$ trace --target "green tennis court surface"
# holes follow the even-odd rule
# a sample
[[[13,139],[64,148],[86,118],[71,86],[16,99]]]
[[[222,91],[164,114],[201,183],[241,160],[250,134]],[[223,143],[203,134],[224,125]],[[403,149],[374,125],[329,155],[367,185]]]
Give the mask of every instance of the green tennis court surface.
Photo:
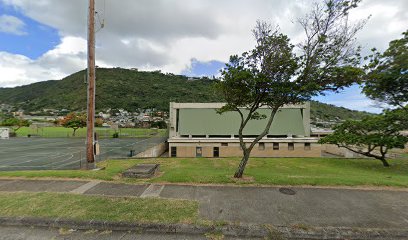
[[[6,140],[0,140],[0,171],[29,170],[64,169],[79,169],[86,160],[85,151],[85,139],[65,138],[13,138]],[[165,140],[165,138],[119,138],[117,139],[103,139],[99,140],[100,148],[100,155],[96,157],[98,161],[114,158],[129,157],[130,150],[134,150],[136,154]]]

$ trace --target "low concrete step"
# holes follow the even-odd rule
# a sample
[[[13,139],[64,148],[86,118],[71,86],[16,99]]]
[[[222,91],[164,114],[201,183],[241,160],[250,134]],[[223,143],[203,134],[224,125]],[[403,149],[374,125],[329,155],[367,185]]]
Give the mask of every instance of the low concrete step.
[[[138,164],[128,169],[122,173],[123,178],[124,177],[133,178],[149,178],[153,176],[158,170],[160,165],[158,164]]]

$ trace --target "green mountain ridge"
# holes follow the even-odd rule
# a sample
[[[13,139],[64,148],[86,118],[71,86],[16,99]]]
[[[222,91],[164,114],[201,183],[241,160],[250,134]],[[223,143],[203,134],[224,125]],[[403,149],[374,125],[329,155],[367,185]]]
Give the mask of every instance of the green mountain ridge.
[[[218,102],[223,101],[222,97],[216,94],[212,86],[215,80],[204,78],[192,80],[185,76],[170,74],[163,74],[158,71],[152,72],[145,72],[134,70],[118,68],[97,68],[96,81],[96,107],[97,111],[104,110],[110,108],[121,108],[131,111],[135,111],[139,108],[153,108],[166,111],[169,107],[169,102]],[[0,103],[9,104],[27,111],[39,111],[45,108],[52,109],[67,109],[73,111],[81,111],[86,109],[86,101],[87,103],[86,90],[87,85],[85,81],[86,71],[83,70],[59,80],[50,80],[12,88],[0,88]],[[351,119],[349,118],[358,119],[370,113],[355,111],[344,108],[313,101],[311,104],[311,111],[312,119],[319,118],[320,120]]]

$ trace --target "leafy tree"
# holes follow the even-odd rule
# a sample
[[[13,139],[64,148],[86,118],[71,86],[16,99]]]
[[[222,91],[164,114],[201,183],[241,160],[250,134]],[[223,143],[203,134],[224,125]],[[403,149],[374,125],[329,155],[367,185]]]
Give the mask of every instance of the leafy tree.
[[[60,125],[67,128],[71,128],[73,129],[73,133],[72,136],[75,136],[76,131],[80,128],[86,127],[86,123],[87,117],[86,119],[86,114],[81,114],[73,112],[66,115],[64,118],[60,120]]]
[[[334,144],[340,147],[345,148],[353,152],[377,159],[381,161],[386,168],[390,165],[386,160],[386,155],[391,148],[399,148],[403,149],[405,145],[408,141],[408,137],[401,134],[401,131],[408,129],[408,117],[405,110],[399,109],[391,111],[387,111],[383,114],[379,115],[366,117],[362,121],[348,120],[334,128],[334,133],[325,137],[320,140],[320,143]]]
[[[30,126],[30,122],[29,121],[24,119],[18,118],[12,117],[14,118],[8,118],[2,121],[1,125],[5,126],[9,126],[14,130],[12,131],[16,132],[22,127],[26,127]]]
[[[387,50],[381,54],[375,49],[373,49],[373,54],[369,56],[370,60],[369,64],[366,65],[367,72],[365,84],[362,91],[370,98],[390,105],[401,107],[403,108],[408,102],[408,31],[403,33],[403,38],[391,41]]]
[[[102,127],[103,126],[103,122],[104,123],[102,118],[95,118],[95,127]]]
[[[164,121],[155,121],[157,122],[152,122],[151,125],[152,128],[166,129],[167,127],[167,123]]]
[[[256,40],[256,45],[254,49],[239,56],[231,56],[230,61],[222,71],[222,80],[217,84],[217,88],[228,103],[217,112],[235,111],[240,115],[241,121],[238,132],[243,155],[242,159],[234,177],[238,178],[242,177],[243,173],[251,152],[256,143],[267,135],[276,113],[279,108],[287,104],[297,104],[311,99],[311,97],[327,91],[336,91],[357,81],[362,74],[362,70],[354,67],[359,63],[359,47],[354,46],[355,34],[364,26],[364,21],[354,25],[347,22],[348,11],[357,6],[358,0],[327,0],[323,6],[316,3],[313,10],[299,21],[305,31],[306,39],[296,46],[290,43],[290,39],[268,23],[258,21],[253,33]],[[250,120],[268,118],[265,128],[248,146],[243,142],[243,131]],[[259,114],[257,110],[262,107],[267,107],[271,109],[269,116]]]

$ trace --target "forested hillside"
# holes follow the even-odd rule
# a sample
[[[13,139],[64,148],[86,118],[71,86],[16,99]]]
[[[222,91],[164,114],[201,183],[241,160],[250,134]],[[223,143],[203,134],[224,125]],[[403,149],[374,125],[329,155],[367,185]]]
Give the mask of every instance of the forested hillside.
[[[158,72],[142,72],[134,70],[115,68],[97,68],[97,80],[96,105],[97,111],[112,108],[122,108],[130,111],[134,111],[138,109],[155,108],[159,110],[168,110],[170,101],[179,102],[217,102],[222,101],[222,98],[214,92],[213,85],[214,81],[206,78],[190,80],[185,76],[169,74],[165,74]],[[0,88],[0,103],[6,103],[28,111],[37,111],[45,108],[52,109],[67,109],[73,111],[84,110],[86,107],[86,83],[85,81],[86,71],[80,71],[69,76],[61,80],[54,80],[41,82],[14,88]],[[313,101],[311,104],[311,111],[312,119],[318,118],[321,120],[352,119],[358,119],[368,114],[363,112],[355,111],[344,108]]]
[[[313,120],[327,121],[332,120],[337,120],[356,119],[360,119],[365,116],[369,115],[373,115],[371,113],[353,110],[348,109],[343,107],[339,107],[329,104],[327,104],[315,101],[311,101],[311,116]]]
[[[206,102],[219,101],[222,99],[215,95],[212,86],[213,80],[206,79],[190,80],[184,76],[169,74],[163,74],[159,72],[138,72],[140,71],[117,68],[109,69],[97,68],[96,105],[97,110],[101,110],[109,108],[122,108],[130,111],[134,111],[139,108],[155,108],[161,110],[167,110],[169,106],[169,101],[182,102]],[[0,88],[0,102],[10,104],[21,108],[28,111],[34,111],[46,108],[77,110],[82,110],[86,108],[86,85],[85,81],[86,71],[80,71],[61,80],[57,81],[47,81],[14,88]]]

